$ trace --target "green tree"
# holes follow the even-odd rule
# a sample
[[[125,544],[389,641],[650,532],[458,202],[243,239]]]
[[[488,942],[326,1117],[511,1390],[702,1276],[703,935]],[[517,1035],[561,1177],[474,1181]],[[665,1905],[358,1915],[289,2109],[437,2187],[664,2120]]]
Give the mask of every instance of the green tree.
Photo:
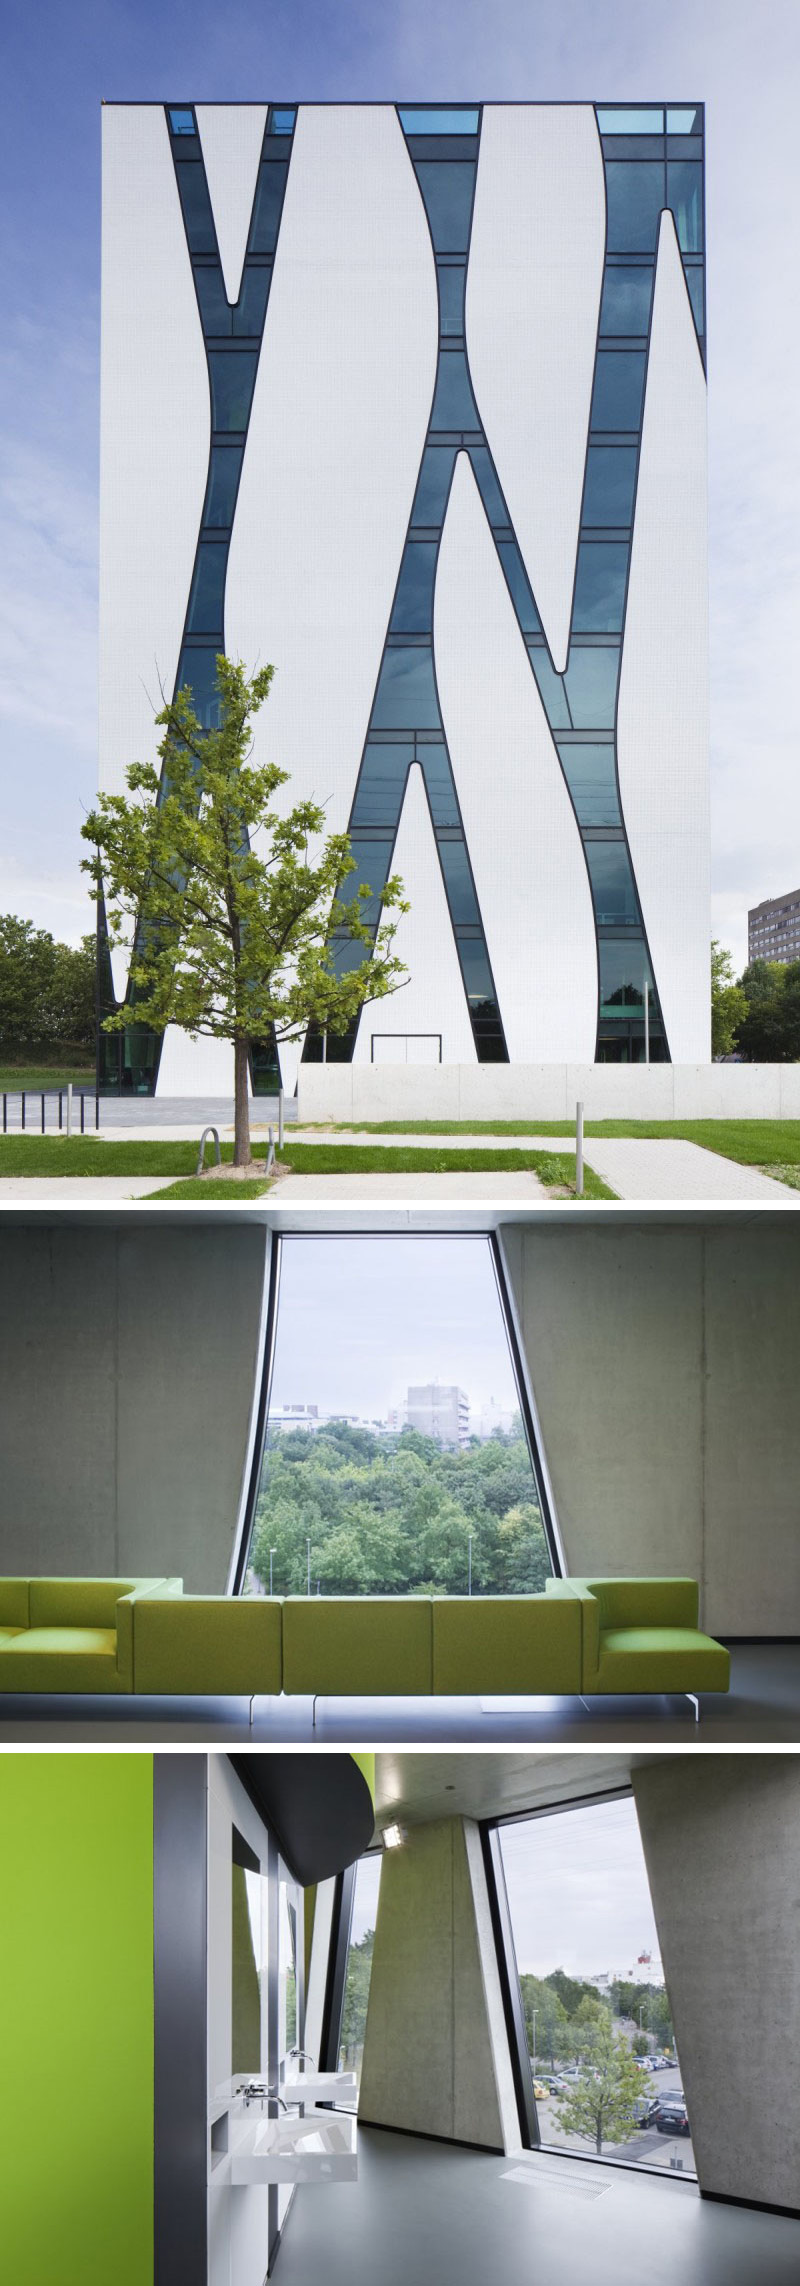
[[[555,2070],[557,2060],[564,2060],[572,2054],[571,2038],[567,2013],[561,2001],[548,1982],[530,1973],[520,1975],[520,1982],[529,2052],[541,2063],[548,2059],[551,2072]]]
[[[635,2118],[635,2104],[641,2093],[641,2076],[624,2037],[614,2031],[608,2010],[599,2003],[594,2021],[587,2018],[583,2029],[588,2059],[581,2077],[558,2101],[555,2114],[561,2128],[592,2143],[599,2156],[605,2143],[623,2143],[631,2135]]]
[[[784,963],[756,961],[746,968],[741,980],[746,1002],[746,1013],[739,1028],[738,1045],[744,1059],[753,1062],[792,1062],[800,1059],[800,962]]]
[[[643,2057],[647,2056],[650,2050],[650,2042],[648,2036],[641,2031],[635,2035],[631,2044],[631,2051],[634,2056]]]
[[[737,1033],[747,1013],[747,998],[741,983],[735,979],[731,954],[716,941],[711,942],[711,977],[712,1057],[716,1059],[730,1054],[737,1045]]]
[[[282,816],[273,804],[288,775],[277,766],[252,760],[251,723],[268,696],[274,669],[267,665],[249,680],[241,663],[217,658],[220,727],[202,729],[185,689],[159,713],[161,771],[149,762],[128,767],[126,795],[103,794],[81,830],[94,855],[82,862],[98,898],[104,887],[110,943],[136,943],[129,976],[138,1021],[162,1033],[168,1024],[233,1043],[235,1067],[235,1164],[250,1162],[248,1064],[250,1043],[298,1039],[311,1021],[336,1035],[344,1032],[366,1002],[386,996],[406,978],[391,949],[396,923],[387,913],[407,910],[396,875],[381,889],[381,915],[376,933],[369,884],[352,882],[355,866],[346,834],[324,836],[325,814],[316,802],[304,801]],[[131,1021],[131,1004],[104,1019],[106,1031],[123,1030]]]
[[[364,2043],[369,1992],[375,1936],[375,1930],[368,1930],[360,1941],[349,1948],[340,2040],[339,2061],[340,2069],[354,2069],[360,2074]]]
[[[34,1044],[43,1047],[64,1043],[90,1048],[94,1040],[95,1016],[95,938],[86,935],[77,949],[60,942],[31,923],[11,914],[0,916],[0,1043],[13,1053]]]

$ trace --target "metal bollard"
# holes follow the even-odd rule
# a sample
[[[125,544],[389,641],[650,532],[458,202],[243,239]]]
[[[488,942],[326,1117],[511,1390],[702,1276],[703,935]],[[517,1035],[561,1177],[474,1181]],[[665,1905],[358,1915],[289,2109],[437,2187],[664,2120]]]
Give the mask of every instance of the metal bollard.
[[[576,1172],[575,1193],[576,1197],[582,1198],[584,1194],[584,1107],[582,1102],[577,1102],[576,1107]]]
[[[268,1129],[269,1143],[268,1155],[265,1164],[265,1171],[268,1176],[274,1168],[275,1160],[274,1131],[271,1124]]]
[[[284,1138],[284,1092],[281,1086],[278,1098],[278,1146],[279,1150],[283,1150]]]
[[[81,1108],[80,1119],[80,1131],[83,1136],[85,1132],[85,1092],[81,1089],[80,1098],[80,1104]]]
[[[221,1150],[218,1129],[214,1126],[207,1126],[201,1136],[196,1171],[197,1178],[202,1174],[204,1167],[204,1156],[205,1142],[209,1136],[213,1137],[215,1146],[215,1162],[217,1166],[221,1165]]]
[[[68,1139],[71,1138],[72,1132],[73,1100],[73,1085],[70,1081],[67,1088],[67,1126],[66,1131]]]
[[[21,1125],[23,1132],[25,1129],[26,1099],[26,1090],[21,1090]]]
[[[41,1094],[41,1133],[45,1135],[46,1103],[45,1093],[42,1089]]]

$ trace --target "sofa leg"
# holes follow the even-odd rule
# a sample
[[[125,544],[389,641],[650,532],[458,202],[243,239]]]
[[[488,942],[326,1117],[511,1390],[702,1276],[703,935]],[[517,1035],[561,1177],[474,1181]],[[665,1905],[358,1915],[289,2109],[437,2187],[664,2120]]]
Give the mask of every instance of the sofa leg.
[[[698,1695],[690,1692],[685,1694],[690,1702],[694,1707],[695,1713],[695,1722],[699,1724],[700,1716],[700,1704]]]
[[[312,1701],[312,1729],[316,1730],[316,1708],[318,1701],[318,1694],[313,1696]]]
[[[249,1726],[252,1730],[253,1724],[254,1695],[251,1695],[249,1703]]]

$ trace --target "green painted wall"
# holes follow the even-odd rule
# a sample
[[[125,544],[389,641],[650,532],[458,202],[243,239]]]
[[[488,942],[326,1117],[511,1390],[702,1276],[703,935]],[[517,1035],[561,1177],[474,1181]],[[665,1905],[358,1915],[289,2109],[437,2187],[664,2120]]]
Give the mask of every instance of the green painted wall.
[[[0,2118],[3,2188],[0,2254],[3,2276],[22,2286],[153,2286],[153,1760],[146,1754],[0,1754],[0,1972],[2,1976]]]

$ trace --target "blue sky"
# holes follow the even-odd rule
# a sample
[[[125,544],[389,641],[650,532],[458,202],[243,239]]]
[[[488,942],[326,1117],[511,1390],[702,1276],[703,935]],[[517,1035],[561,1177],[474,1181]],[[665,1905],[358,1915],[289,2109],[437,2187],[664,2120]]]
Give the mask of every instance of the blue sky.
[[[4,323],[0,359],[0,766],[3,787],[0,904],[75,942],[92,919],[81,881],[79,827],[95,787],[100,137],[100,99],[265,99],[370,97],[704,99],[708,107],[709,360],[711,477],[712,821],[715,932],[744,960],[747,905],[800,880],[800,777],[794,695],[797,631],[800,464],[797,441],[796,218],[800,205],[797,91],[800,80],[800,10],[792,0],[680,0],[606,0],[493,0],[397,0],[391,8],[350,0],[295,0],[260,9],[252,0],[86,4],[39,0],[33,9],[16,12],[4,54],[4,132],[0,154]]]
[[[515,1410],[517,1396],[488,1242],[480,1237],[338,1237],[327,1234],[321,1238],[288,1236],[282,1250],[280,1299],[272,1389],[275,1404],[312,1403],[324,1411],[354,1412],[368,1419],[385,1418],[388,1408],[403,1406],[409,1386],[435,1380],[463,1388],[476,1413],[492,1399],[503,1410]]]

